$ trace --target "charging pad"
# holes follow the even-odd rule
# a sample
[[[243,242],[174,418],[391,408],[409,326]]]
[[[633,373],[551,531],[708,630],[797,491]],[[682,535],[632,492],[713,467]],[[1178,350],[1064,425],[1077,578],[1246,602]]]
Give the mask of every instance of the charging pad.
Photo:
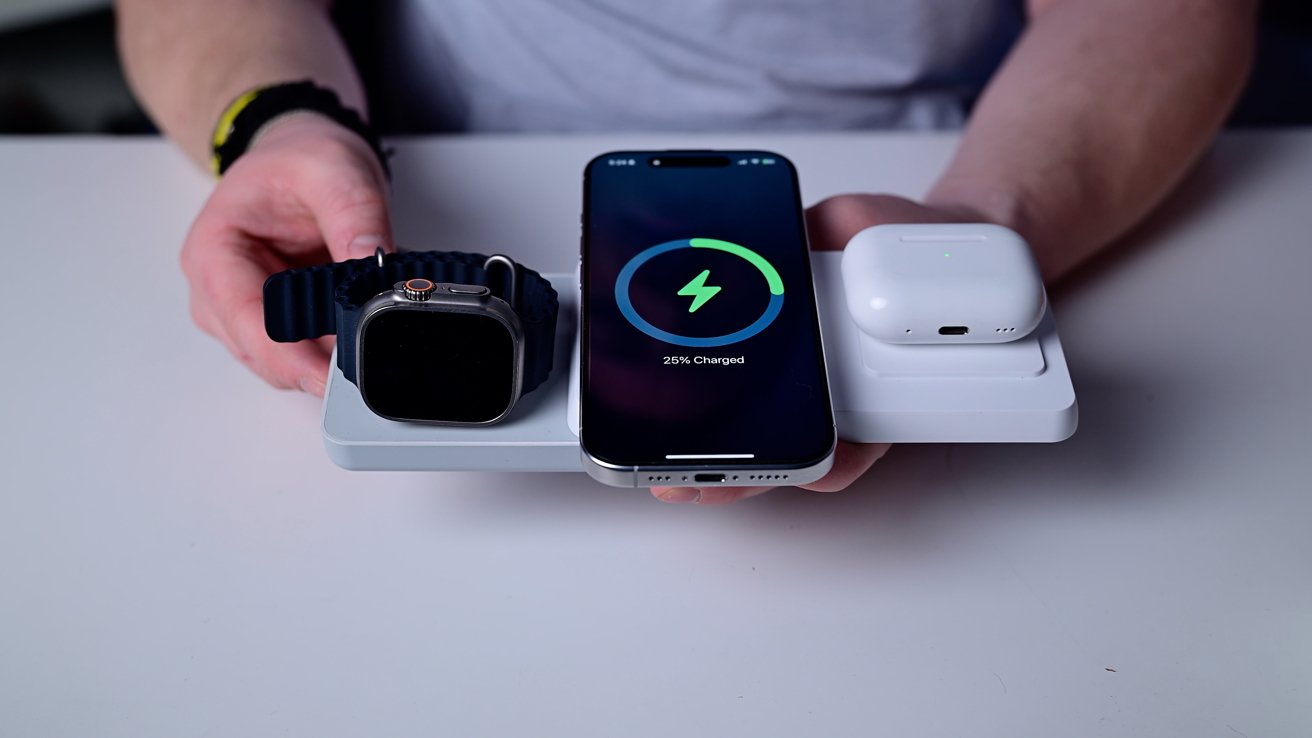
[[[848,315],[840,271],[842,252],[813,252],[812,257],[832,397],[840,439],[861,442],[1057,442],[1072,435],[1078,418],[1075,397],[1050,307],[1032,335],[1003,344],[889,345],[864,335]],[[344,378],[333,362],[324,402],[322,430],[329,457],[342,468],[363,470],[582,471],[578,441],[577,281],[575,275],[547,275],[561,298],[553,373],[546,383],[522,398],[508,418],[491,427],[446,427],[388,421],[368,411],[356,387]]]

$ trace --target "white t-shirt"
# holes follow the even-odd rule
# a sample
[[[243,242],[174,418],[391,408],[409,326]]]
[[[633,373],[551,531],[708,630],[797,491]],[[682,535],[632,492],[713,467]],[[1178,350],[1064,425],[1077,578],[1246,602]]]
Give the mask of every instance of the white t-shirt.
[[[399,0],[387,6],[388,44],[384,62],[392,113],[402,129],[461,131],[682,131],[763,129],[944,128],[961,124],[967,102],[976,95],[1018,33],[1023,13],[1020,0]]]

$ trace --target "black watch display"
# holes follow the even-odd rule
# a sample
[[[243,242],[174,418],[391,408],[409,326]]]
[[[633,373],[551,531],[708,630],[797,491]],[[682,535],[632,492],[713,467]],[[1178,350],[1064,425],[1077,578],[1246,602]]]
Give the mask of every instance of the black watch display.
[[[544,383],[552,368],[558,297],[549,280],[504,256],[451,252],[410,252],[386,255],[381,252],[375,257],[284,271],[270,276],[264,286],[265,329],[272,340],[291,342],[337,333],[337,364],[345,377],[356,384],[369,410],[390,420],[455,425],[488,425],[506,417],[520,397]]]

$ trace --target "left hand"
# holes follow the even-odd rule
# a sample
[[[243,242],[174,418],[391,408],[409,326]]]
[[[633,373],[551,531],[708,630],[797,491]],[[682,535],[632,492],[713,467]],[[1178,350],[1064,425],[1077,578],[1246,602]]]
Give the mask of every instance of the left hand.
[[[806,216],[810,243],[813,250],[841,250],[856,233],[873,225],[903,223],[980,222],[984,218],[970,211],[930,206],[894,195],[872,194],[846,194],[827,198],[807,209]],[[819,492],[836,492],[846,488],[862,475],[889,450],[891,444],[859,444],[839,440],[837,447],[833,467],[825,477],[801,488]],[[701,504],[727,504],[761,494],[773,487],[653,487],[651,493],[664,502],[687,502]]]

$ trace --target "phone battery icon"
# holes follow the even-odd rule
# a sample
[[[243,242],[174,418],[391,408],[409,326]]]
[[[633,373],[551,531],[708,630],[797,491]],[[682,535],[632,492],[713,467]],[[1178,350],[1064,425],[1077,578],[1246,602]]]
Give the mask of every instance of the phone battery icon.
[[[761,158],[761,163],[765,165],[770,165],[775,164],[776,159],[770,158]]]

